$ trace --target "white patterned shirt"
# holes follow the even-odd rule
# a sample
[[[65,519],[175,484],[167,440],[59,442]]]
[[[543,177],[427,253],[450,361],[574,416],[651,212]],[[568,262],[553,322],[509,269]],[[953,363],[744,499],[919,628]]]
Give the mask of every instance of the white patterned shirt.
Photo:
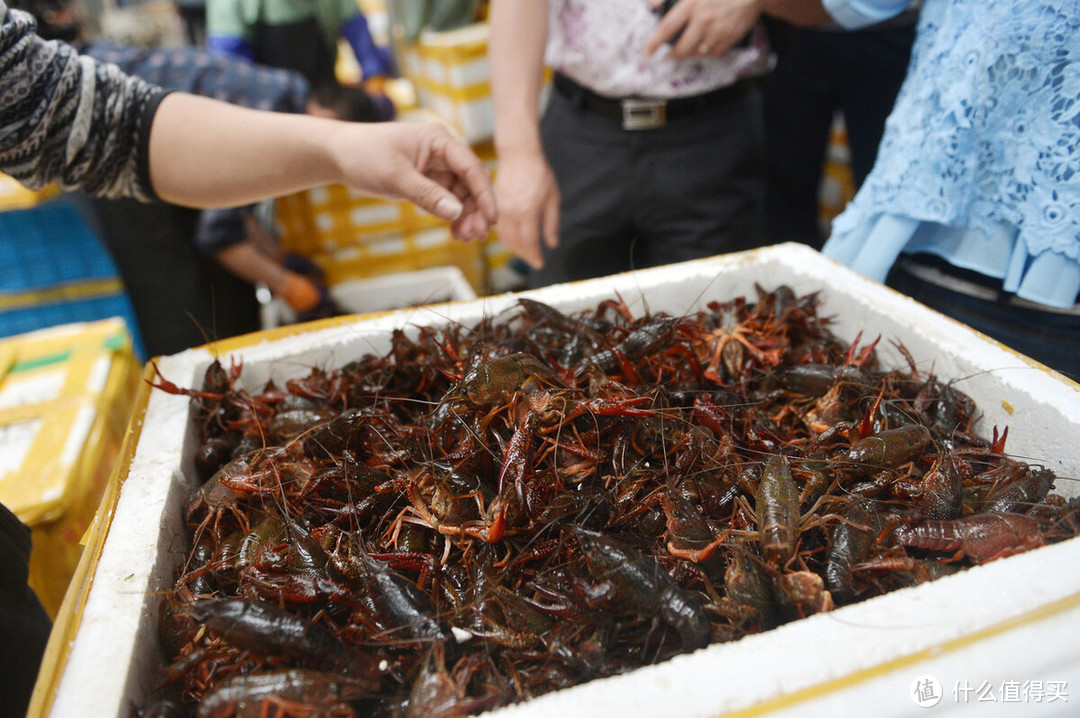
[[[651,10],[649,0],[549,0],[549,35],[545,61],[549,66],[599,94],[610,97],[637,96],[655,98],[667,98],[692,96],[730,85],[741,79],[762,76],[769,68],[770,57],[764,30],[760,25],[752,32],[748,46],[735,48],[718,57],[693,58],[677,61],[670,58],[666,47],[659,50],[651,57],[644,57],[643,48],[660,19]]]

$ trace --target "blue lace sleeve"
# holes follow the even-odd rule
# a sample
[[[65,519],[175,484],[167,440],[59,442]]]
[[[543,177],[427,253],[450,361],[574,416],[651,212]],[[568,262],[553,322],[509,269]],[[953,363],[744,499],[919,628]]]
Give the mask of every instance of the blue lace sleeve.
[[[887,268],[898,251],[933,251],[956,263],[1005,280],[1006,288],[1021,287],[1036,257],[1050,253],[1039,265],[1080,263],[1080,41],[1080,2],[1055,3],[1044,0],[925,0],[907,77],[886,126],[874,169],[851,204],[835,221],[825,253],[853,264],[857,254]],[[912,245],[893,232],[889,241],[878,240],[872,229],[887,215],[957,230],[951,233],[921,232],[912,224]],[[1025,290],[1070,306],[1075,300],[1029,281]]]

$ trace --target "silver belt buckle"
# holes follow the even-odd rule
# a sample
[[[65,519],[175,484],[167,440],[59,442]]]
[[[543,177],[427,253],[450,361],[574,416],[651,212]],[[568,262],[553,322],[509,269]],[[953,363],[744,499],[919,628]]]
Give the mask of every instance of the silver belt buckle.
[[[622,129],[627,130],[642,130],[659,128],[666,124],[666,102],[662,100],[654,100],[634,98],[628,98],[620,101],[622,112]]]

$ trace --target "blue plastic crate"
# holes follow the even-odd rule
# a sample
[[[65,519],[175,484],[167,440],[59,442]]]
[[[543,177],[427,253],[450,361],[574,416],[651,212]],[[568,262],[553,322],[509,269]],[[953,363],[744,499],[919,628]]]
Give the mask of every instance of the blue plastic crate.
[[[0,290],[11,292],[57,285],[79,280],[118,277],[117,269],[106,249],[75,208],[58,200],[30,209],[0,212]]]
[[[105,296],[52,304],[42,304],[26,308],[0,312],[0,336],[11,336],[49,327],[78,322],[95,321],[101,319],[117,316],[124,318],[130,332],[134,319],[132,308],[127,296],[122,293]]]
[[[61,199],[32,208],[0,212],[0,298],[11,300],[0,305],[0,337],[12,335],[72,322],[91,321],[114,316],[121,316],[128,326],[138,357],[146,358],[131,300],[121,286],[97,294],[92,287],[108,286],[107,280],[119,280],[119,273],[106,248],[86,223],[76,208]],[[85,286],[88,291],[63,293],[54,290]]]

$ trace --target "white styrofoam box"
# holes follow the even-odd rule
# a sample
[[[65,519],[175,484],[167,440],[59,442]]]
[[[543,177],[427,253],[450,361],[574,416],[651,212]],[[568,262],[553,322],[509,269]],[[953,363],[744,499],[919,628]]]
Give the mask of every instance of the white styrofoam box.
[[[341,308],[352,314],[365,314],[422,305],[476,299],[476,294],[460,269],[452,265],[426,269],[381,275],[365,279],[350,280],[331,286],[328,292]],[[296,322],[296,315],[289,305],[276,297],[262,304],[260,311],[262,327],[266,329]]]
[[[477,23],[460,28],[441,32],[425,30],[415,43],[402,43],[397,50],[404,75],[412,81],[419,103],[444,118],[471,144],[491,139],[494,131],[494,114],[490,91],[490,72],[487,54],[489,31],[487,23]]]
[[[418,93],[422,103],[440,116],[448,119],[469,143],[483,142],[494,137],[494,115],[493,102],[490,96],[467,101],[462,101],[453,97],[448,97],[421,87]]]
[[[986,564],[921,586],[901,590],[730,643],[716,644],[658,665],[556,692],[496,713],[514,718],[557,715],[594,718],[598,715],[700,717],[731,713],[807,715],[864,714],[872,705],[875,715],[925,715],[910,693],[917,678],[935,674],[946,694],[934,711],[971,709],[973,704],[954,699],[952,681],[1035,681],[1080,691],[1080,540],[1075,539]],[[891,340],[902,342],[920,366],[969,394],[984,412],[978,431],[1009,425],[1009,452],[1056,471],[1058,492],[1071,497],[1080,491],[1073,479],[1080,474],[1080,386],[985,337],[831,261],[803,245],[784,245],[531,291],[433,307],[402,310],[248,346],[238,351],[249,387],[308,373],[313,366],[339,366],[363,353],[389,351],[391,331],[458,322],[468,326],[513,307],[520,295],[546,302],[568,312],[592,308],[617,292],[637,312],[689,313],[708,301],[755,296],[755,282],[768,290],[785,283],[800,295],[823,290],[823,316],[835,316],[834,332],[850,342],[860,330],[868,341],[881,332],[880,357],[885,366],[907,367]],[[157,591],[168,585],[183,554],[180,503],[191,487],[193,445],[186,398],[154,391],[148,400],[138,444],[127,472],[66,664],[59,666],[51,715],[124,716],[154,688],[159,658],[156,648]],[[163,358],[158,367],[169,380],[183,386],[197,386],[213,356],[203,348]],[[1030,702],[995,706],[1007,712],[1016,707],[1026,715],[1052,715],[1063,703]],[[1064,707],[1074,706],[1080,695],[1073,694]]]

